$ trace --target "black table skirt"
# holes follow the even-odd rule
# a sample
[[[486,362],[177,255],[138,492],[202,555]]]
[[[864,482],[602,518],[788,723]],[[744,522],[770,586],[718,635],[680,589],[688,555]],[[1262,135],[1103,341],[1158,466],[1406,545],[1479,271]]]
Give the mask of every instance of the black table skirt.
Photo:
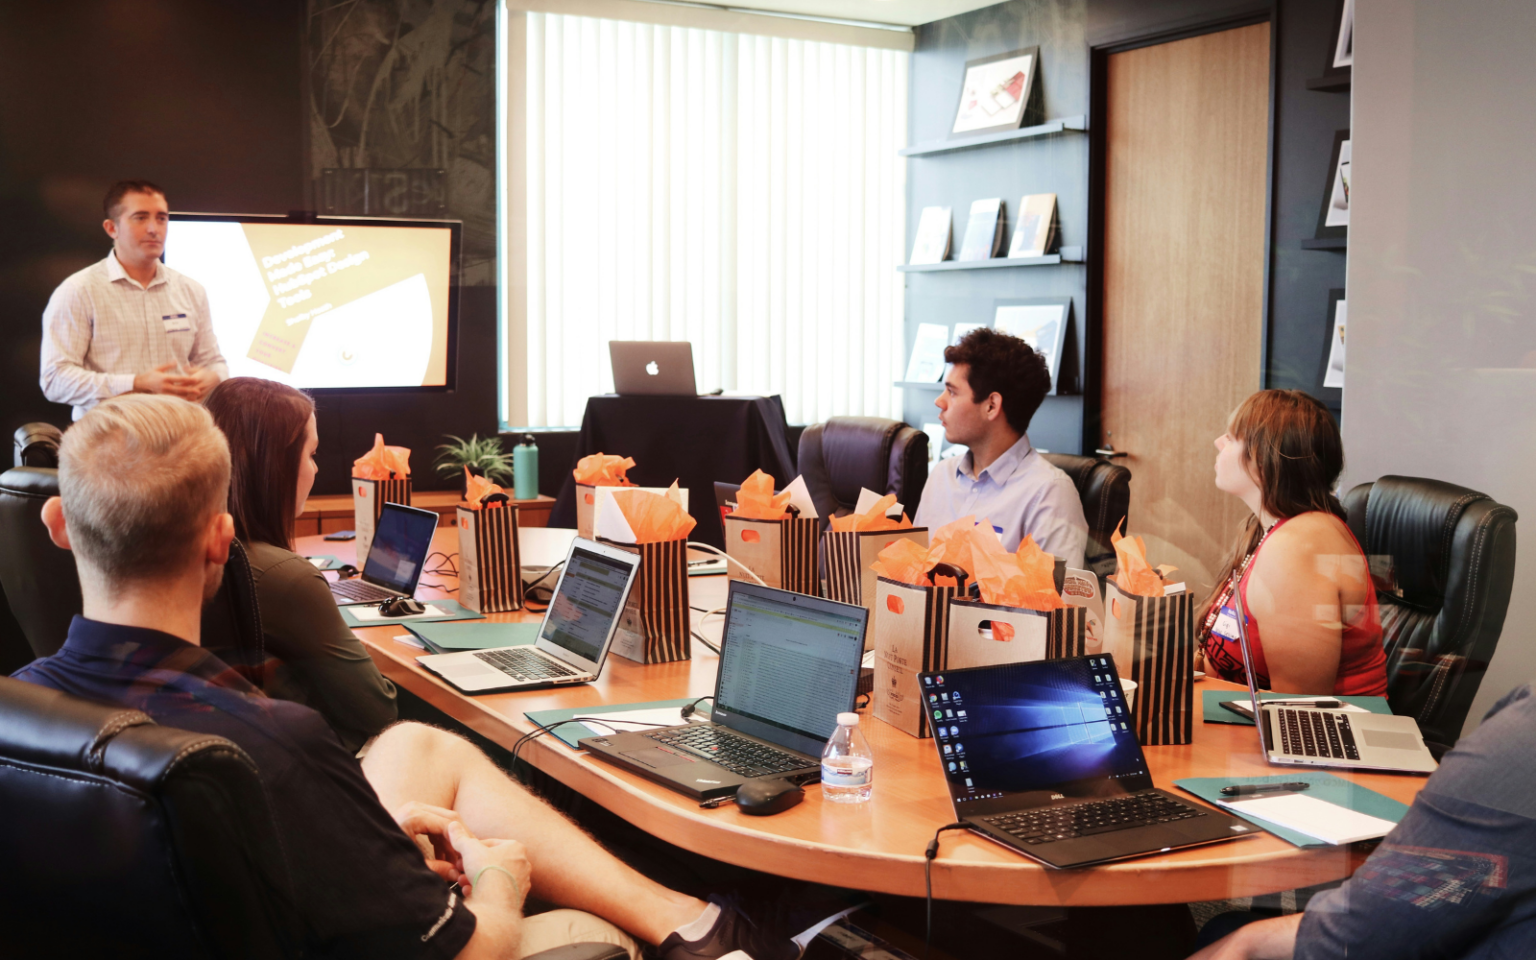
[[[636,464],[627,477],[640,486],[666,487],[675,480],[689,491],[690,513],[699,521],[689,538],[724,548],[723,532],[714,496],[714,481],[740,483],[757,468],[771,474],[780,489],[796,476],[795,458],[788,444],[786,417],[780,397],[605,396],[593,397],[587,402],[574,461],[597,452],[632,457]],[[574,478],[567,471],[549,521],[551,526],[576,527]]]

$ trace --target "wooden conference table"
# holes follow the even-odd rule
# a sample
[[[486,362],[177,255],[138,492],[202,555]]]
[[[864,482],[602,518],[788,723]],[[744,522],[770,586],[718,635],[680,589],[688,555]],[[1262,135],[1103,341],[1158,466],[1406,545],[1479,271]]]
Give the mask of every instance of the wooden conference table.
[[[571,749],[548,734],[525,745],[520,755],[539,769],[658,838],[722,861],[787,877],[919,898],[924,894],[923,853],[936,828],[954,819],[933,741],[915,739],[871,717],[861,724],[875,754],[875,788],[871,802],[855,805],[827,803],[813,787],[801,805],[772,817],[748,817],[729,805],[705,811],[695,801]],[[932,871],[934,897],[951,900],[1030,905],[1091,906],[1189,902],[1258,895],[1334,881],[1348,877],[1368,854],[1357,846],[1302,850],[1268,834],[1171,853],[1078,870],[1052,870],[966,831],[946,833]],[[393,625],[356,630],[385,676],[492,741],[507,747],[534,727],[523,711],[664,700],[713,693],[718,658],[695,641],[693,661],[645,666],[611,655],[597,683],[569,688],[469,697],[416,666],[421,650],[391,639],[405,631]],[[1172,781],[1191,776],[1268,776],[1280,771],[1262,761],[1252,727],[1196,721],[1192,745],[1144,748],[1156,786],[1178,792]],[[1409,804],[1425,781],[1420,777],[1334,772]],[[693,604],[709,610],[725,604],[725,576],[691,578]],[[342,554],[352,545],[299,537],[298,552]],[[457,552],[455,528],[438,528],[433,549]],[[490,616],[495,621],[537,620],[537,616],[522,612]],[[716,615],[699,632],[717,641],[720,619]],[[1242,689],[1209,678],[1199,688]],[[422,587],[423,600],[442,594]]]

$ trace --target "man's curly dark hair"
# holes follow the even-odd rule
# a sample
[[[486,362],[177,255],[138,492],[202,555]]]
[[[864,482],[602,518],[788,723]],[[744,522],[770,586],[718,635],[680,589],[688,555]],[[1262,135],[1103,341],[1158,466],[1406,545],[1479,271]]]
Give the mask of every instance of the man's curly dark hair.
[[[975,402],[981,402],[994,392],[1000,394],[1004,414],[1010,426],[1021,434],[1026,433],[1031,421],[1051,386],[1049,369],[1044,358],[1023,339],[983,326],[972,331],[944,352],[945,360],[952,364],[966,364],[969,368],[967,377]]]

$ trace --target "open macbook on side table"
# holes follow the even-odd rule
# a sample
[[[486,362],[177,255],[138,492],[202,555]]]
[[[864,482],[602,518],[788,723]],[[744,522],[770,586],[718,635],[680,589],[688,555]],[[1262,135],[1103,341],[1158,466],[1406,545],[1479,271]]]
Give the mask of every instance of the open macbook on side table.
[[[691,343],[686,341],[609,341],[610,357],[616,394],[622,395],[665,395],[693,397],[697,395]]]
[[[1130,719],[1111,656],[1099,655],[920,674],[922,694],[934,720],[935,744],[953,802],[956,819],[986,837],[1054,867],[1081,866],[1247,836],[1258,829],[1236,818],[1156,789]]]
[[[417,657],[420,664],[464,692],[472,694],[591,682],[597,679],[610,648],[640,565],[639,555],[584,539],[573,540],[534,644]]]
[[[734,580],[730,585],[711,722],[585,738],[579,745],[608,761],[699,800],[731,794],[744,782],[758,778],[788,778],[803,784],[820,779],[820,751],[837,727],[837,713],[853,711],[868,614],[867,608]]]

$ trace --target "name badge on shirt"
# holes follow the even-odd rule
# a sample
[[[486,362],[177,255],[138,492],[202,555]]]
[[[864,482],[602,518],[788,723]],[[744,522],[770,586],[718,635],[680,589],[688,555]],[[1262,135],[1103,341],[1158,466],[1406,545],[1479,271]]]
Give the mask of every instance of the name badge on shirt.
[[[1235,611],[1232,607],[1224,605],[1212,627],[1212,633],[1234,642],[1239,640],[1239,629],[1236,617]]]
[[[179,313],[162,316],[162,320],[165,332],[169,333],[192,332],[193,328],[191,321],[186,313]]]

